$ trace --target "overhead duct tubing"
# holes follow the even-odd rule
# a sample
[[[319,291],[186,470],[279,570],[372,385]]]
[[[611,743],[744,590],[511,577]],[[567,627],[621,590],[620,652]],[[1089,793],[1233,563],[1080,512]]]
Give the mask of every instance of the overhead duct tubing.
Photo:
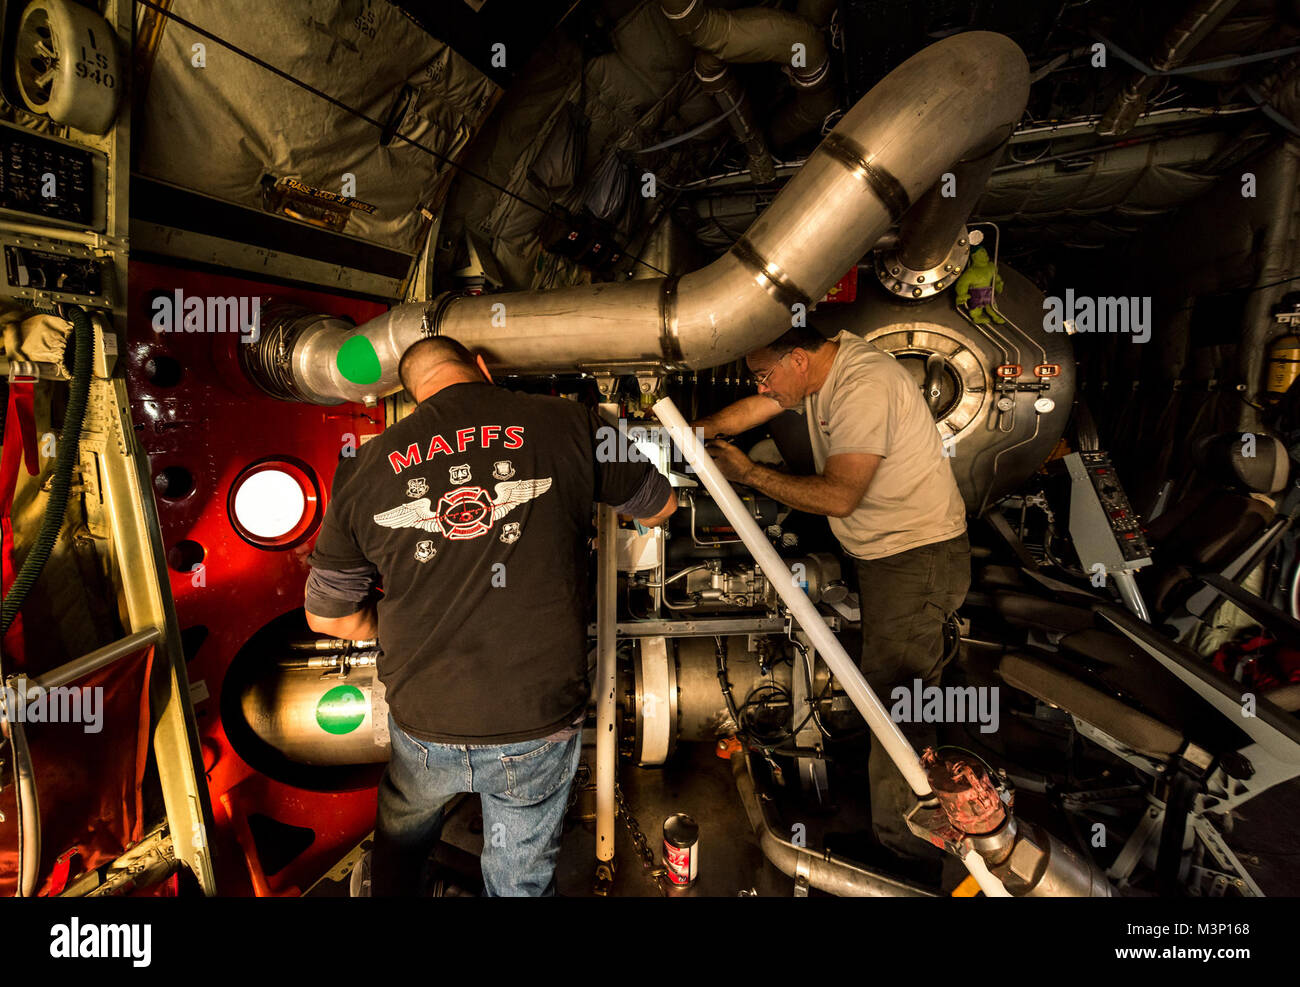
[[[401,305],[345,337],[324,319],[318,328],[293,320],[287,333],[264,333],[255,346],[275,347],[285,355],[276,362],[291,380],[278,396],[318,403],[374,400],[398,390],[397,364],[403,350],[425,335],[446,334],[481,352],[492,369],[525,373],[709,368],[726,363],[772,341],[791,325],[792,306],[815,302],[953,165],[998,137],[1020,118],[1028,97],[1029,67],[1022,50],[1004,35],[970,31],[935,43],[897,67],[852,107],[762,215],[726,254],[699,271],[680,277],[577,286],[552,291],[441,298],[434,302]]]
[[[819,126],[836,106],[823,27],[830,19],[824,5],[811,5],[797,13],[759,8],[731,11],[715,9],[702,0],[660,0],[661,9],[677,34],[702,51],[730,63],[770,62],[784,67],[796,92],[795,97],[772,122],[771,138],[780,147]]]
[[[708,93],[723,111],[729,113],[728,120],[734,134],[744,147],[750,164],[750,175],[755,184],[766,184],[775,180],[775,165],[755,121],[752,108],[743,88],[729,71],[724,61],[702,51],[695,58],[694,72],[704,92]]]
[[[703,0],[660,0],[660,6],[675,32],[698,49],[711,53],[728,62],[751,63],[764,62],[791,65],[794,44],[802,44],[806,57],[800,71],[811,77],[812,73],[823,71],[828,59],[823,31],[809,20],[795,13],[762,8],[748,8],[731,11],[713,8]]]
[[[1151,59],[1151,64],[1154,74],[1139,72],[1103,113],[1096,126],[1096,132],[1102,136],[1114,137],[1123,136],[1133,129],[1138,119],[1147,107],[1147,99],[1161,81],[1163,74],[1183,64],[1195,48],[1211,34],[1225,17],[1237,6],[1239,0],[1197,0],[1184,13],[1177,23],[1168,33]]]

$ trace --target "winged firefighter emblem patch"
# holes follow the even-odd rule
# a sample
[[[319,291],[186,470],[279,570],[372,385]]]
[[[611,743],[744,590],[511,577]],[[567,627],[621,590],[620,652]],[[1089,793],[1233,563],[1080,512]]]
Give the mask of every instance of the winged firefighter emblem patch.
[[[495,485],[495,497],[490,497],[485,489],[476,486],[460,487],[442,495],[435,509],[430,498],[422,497],[373,516],[375,522],[386,527],[396,529],[411,527],[443,535],[451,540],[465,540],[479,537],[491,530],[496,522],[516,508],[550,489],[553,481],[550,477],[499,483]]]

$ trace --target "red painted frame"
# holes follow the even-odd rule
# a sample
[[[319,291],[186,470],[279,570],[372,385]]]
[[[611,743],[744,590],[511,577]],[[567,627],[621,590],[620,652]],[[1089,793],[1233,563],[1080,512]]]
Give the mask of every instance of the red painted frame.
[[[181,288],[187,296],[260,296],[263,313],[270,302],[290,302],[360,323],[385,312],[384,304],[135,261],[130,262],[128,339],[123,354],[135,428],[154,475],[171,465],[186,468],[194,478],[194,489],[179,498],[156,497],[165,548],[185,539],[197,542],[205,551],[201,572],[168,571],[181,630],[202,625],[209,632],[188,663],[204,763],[216,822],[213,844],[219,894],[293,895],[300,893],[345,855],[374,825],[375,788],[322,792],[292,786],[254,770],[232,747],[221,719],[220,689],[233,659],[250,637],[271,621],[301,606],[314,534],[277,550],[257,547],[240,537],[227,512],[231,485],[249,465],[265,459],[294,459],[316,475],[325,501],[344,443],[359,447],[363,436],[383,431],[382,413],[356,404],[324,407],[278,401],[264,394],[245,378],[238,364],[238,333],[158,333],[151,324],[151,293]],[[311,844],[274,874],[265,874],[247,821],[255,813],[314,832]],[[169,387],[152,383],[145,365],[155,356],[171,357],[182,366],[181,381]]]

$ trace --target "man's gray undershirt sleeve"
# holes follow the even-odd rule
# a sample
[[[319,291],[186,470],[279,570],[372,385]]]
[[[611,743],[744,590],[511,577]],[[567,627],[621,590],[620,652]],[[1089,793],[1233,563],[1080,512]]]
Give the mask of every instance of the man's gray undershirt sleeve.
[[[377,580],[377,571],[373,565],[336,570],[311,568],[305,588],[305,609],[309,612],[325,618],[345,617],[358,612],[375,587]]]

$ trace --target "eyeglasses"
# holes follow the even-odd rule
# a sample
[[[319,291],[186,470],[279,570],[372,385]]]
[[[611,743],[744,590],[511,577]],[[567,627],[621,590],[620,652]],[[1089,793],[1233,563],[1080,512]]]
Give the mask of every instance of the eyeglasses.
[[[756,386],[761,389],[766,383],[772,374],[789,353],[789,351],[780,357],[767,371],[763,376],[755,379]]]

